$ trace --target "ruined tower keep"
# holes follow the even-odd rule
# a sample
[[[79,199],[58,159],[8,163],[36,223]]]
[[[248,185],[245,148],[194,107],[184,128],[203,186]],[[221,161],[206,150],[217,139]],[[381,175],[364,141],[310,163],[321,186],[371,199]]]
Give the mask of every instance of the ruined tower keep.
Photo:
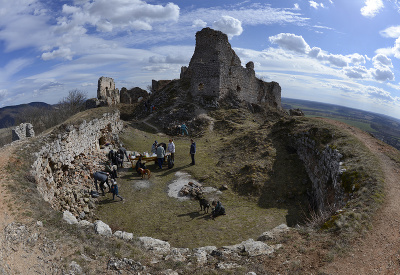
[[[188,67],[183,67],[181,73],[181,80],[190,82],[190,91],[195,100],[205,107],[218,107],[221,101],[232,98],[242,101],[259,104],[265,104],[275,109],[281,110],[281,86],[276,82],[265,82],[259,79],[255,75],[254,66],[253,62],[247,63],[246,67],[242,67],[241,61],[232,48],[225,33],[208,28],[204,29],[196,33],[196,44],[194,53]]]
[[[115,83],[113,79],[114,78],[104,77],[100,77],[98,81],[97,98],[99,101],[104,102],[109,106],[114,105],[120,103],[120,97],[119,90],[115,88]]]

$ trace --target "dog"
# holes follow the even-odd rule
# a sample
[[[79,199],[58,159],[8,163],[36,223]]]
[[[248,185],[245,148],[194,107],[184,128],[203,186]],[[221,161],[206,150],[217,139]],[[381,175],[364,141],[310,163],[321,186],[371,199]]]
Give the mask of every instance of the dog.
[[[148,169],[138,168],[138,171],[141,175],[142,179],[144,179],[144,176],[146,175],[148,176],[148,180],[151,176],[151,171]]]
[[[205,211],[203,212],[208,213],[210,207],[210,203],[203,197],[200,195],[198,195],[196,196],[199,201],[200,207],[201,210],[199,211]]]

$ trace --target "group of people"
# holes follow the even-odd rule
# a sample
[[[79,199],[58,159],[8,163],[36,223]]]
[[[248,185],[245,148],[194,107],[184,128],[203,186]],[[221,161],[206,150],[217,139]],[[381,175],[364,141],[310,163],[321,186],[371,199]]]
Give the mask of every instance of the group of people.
[[[93,174],[95,187],[98,193],[99,186],[103,196],[105,195],[105,185],[107,185],[108,189],[113,195],[113,201],[117,196],[122,202],[123,198],[119,194],[118,185],[116,179],[118,176],[117,171],[119,167],[123,167],[124,157],[128,158],[127,150],[122,146],[117,151],[111,150],[107,153],[108,159],[105,164],[105,171],[98,171]],[[109,175],[110,177],[111,185],[109,182]],[[100,182],[98,185],[98,181]]]

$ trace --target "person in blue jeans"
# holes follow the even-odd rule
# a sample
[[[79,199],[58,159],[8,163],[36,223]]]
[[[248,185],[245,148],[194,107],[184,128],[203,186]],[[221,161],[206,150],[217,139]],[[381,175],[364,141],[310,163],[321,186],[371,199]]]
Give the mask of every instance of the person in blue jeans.
[[[195,165],[195,158],[196,148],[196,144],[192,138],[191,140],[190,152],[191,158],[192,160],[191,165]]]
[[[111,191],[113,195],[113,200],[115,200],[115,196],[118,196],[116,197],[120,198],[121,201],[123,201],[123,199],[119,194],[118,186],[116,181],[114,178],[112,181]]]

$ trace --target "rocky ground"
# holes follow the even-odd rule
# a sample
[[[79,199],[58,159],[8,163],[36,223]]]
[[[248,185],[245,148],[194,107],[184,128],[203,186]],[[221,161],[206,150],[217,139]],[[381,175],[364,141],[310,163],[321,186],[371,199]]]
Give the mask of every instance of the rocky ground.
[[[320,242],[311,236],[315,234],[303,229],[295,230],[274,240],[276,253],[269,255],[249,257],[249,251],[244,255],[239,253],[235,255],[217,252],[212,255],[214,249],[204,252],[198,251],[200,257],[206,257],[208,263],[203,267],[190,268],[190,264],[184,268],[176,264],[171,266],[160,264],[160,261],[167,261],[182,255],[181,251],[172,251],[168,260],[164,257],[146,256],[148,252],[134,250],[135,244],[129,244],[129,249],[126,248],[124,243],[112,238],[103,246],[102,241],[86,229],[79,230],[64,224],[61,220],[57,230],[29,213],[29,204],[10,191],[10,186],[15,185],[8,163],[15,162],[14,150],[18,149],[21,141],[0,149],[0,191],[2,195],[0,199],[0,273],[5,274],[148,274],[190,274],[192,269],[193,274],[216,274],[239,271],[245,274],[251,271],[257,274],[400,274],[400,233],[399,229],[400,215],[400,173],[400,160],[398,151],[354,127],[330,121],[358,138],[378,157],[385,172],[385,183],[386,197],[383,205],[374,219],[370,231],[365,235],[357,239],[340,254],[330,257],[328,244],[335,242],[333,235],[322,235]],[[125,250],[136,251],[135,255],[141,255],[142,263],[126,256]],[[88,248],[90,242],[96,247]],[[254,268],[240,268],[247,265]],[[244,246],[248,243],[243,243],[239,245]]]

